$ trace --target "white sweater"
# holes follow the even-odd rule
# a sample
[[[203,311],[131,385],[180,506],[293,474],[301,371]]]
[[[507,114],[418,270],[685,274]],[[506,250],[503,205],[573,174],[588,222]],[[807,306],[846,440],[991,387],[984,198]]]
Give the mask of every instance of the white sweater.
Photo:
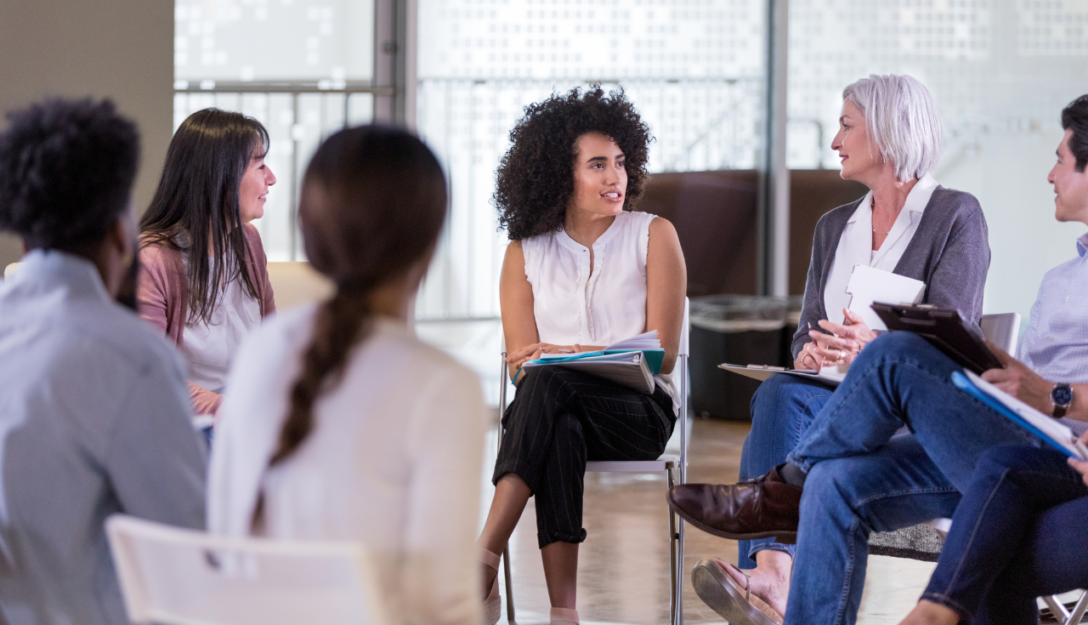
[[[478,525],[482,454],[487,418],[476,376],[446,355],[416,340],[401,322],[385,319],[376,322],[370,335],[352,354],[341,383],[314,404],[315,428],[294,454],[270,471],[267,467],[287,411],[288,395],[299,372],[302,353],[309,345],[315,306],[298,308],[271,319],[244,341],[230,376],[215,435],[208,486],[208,528],[215,533],[238,536],[250,534],[250,522],[260,487],[264,490],[264,525],[267,536],[284,539],[357,541],[365,544],[375,556],[382,594],[394,623],[451,623],[478,625],[481,600],[474,546]]]

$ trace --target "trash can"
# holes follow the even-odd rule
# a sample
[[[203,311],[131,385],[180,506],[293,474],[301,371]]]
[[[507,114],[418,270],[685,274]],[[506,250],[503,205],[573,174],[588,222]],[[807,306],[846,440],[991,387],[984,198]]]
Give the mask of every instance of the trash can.
[[[761,382],[718,368],[719,363],[782,365],[783,339],[786,322],[787,298],[728,295],[692,298],[690,312],[690,361],[691,403],[694,414],[706,418],[734,420],[750,420],[750,399]]]
[[[797,296],[789,296],[786,301],[786,313],[785,326],[783,332],[781,366],[792,368],[794,360],[791,348],[794,336],[800,324],[800,318],[803,301],[803,295]]]

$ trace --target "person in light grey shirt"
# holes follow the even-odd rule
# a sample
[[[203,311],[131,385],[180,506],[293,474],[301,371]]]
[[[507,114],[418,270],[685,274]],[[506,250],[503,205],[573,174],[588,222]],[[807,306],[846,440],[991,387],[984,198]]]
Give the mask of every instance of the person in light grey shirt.
[[[134,124],[116,114],[110,102],[51,100],[9,115],[10,125],[0,137],[0,229],[18,234],[29,251],[11,277],[0,285],[0,496],[0,622],[12,625],[128,624],[104,529],[105,517],[119,512],[190,528],[203,528],[206,453],[192,425],[182,363],[169,345],[117,297],[133,304],[136,224],[129,196],[138,161],[138,136]]]

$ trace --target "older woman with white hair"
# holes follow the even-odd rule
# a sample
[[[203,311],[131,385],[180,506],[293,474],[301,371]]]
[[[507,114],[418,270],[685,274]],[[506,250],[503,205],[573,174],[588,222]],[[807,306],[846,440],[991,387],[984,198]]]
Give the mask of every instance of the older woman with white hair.
[[[847,283],[856,264],[876,268],[925,282],[923,303],[956,310],[976,325],[981,318],[984,286],[990,259],[986,221],[978,202],[971,194],[941,187],[930,173],[938,162],[942,134],[936,106],[926,87],[908,75],[874,75],[853,83],[844,90],[840,127],[830,147],[840,154],[843,179],[859,181],[870,189],[863,198],[825,213],[816,228],[799,329],[792,344],[795,368],[814,370],[851,362],[876,334],[848,307]],[[700,562],[693,577],[699,595],[735,625],[771,622],[785,613],[794,547],[768,538],[739,542],[739,568],[720,560]],[[753,425],[742,452],[740,478],[746,480],[762,476],[781,465],[835,389],[818,381],[780,374],[765,380],[752,400]]]

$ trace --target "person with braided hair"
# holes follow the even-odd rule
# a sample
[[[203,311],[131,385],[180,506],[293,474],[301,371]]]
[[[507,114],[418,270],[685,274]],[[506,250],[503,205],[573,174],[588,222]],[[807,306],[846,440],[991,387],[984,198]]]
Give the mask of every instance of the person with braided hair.
[[[298,217],[310,264],[337,285],[334,295],[322,304],[300,307],[270,319],[244,341],[228,379],[209,470],[208,527],[213,533],[292,539],[356,541],[365,545],[374,556],[391,623],[479,625],[480,613],[473,540],[478,524],[479,481],[487,417],[476,375],[440,351],[418,341],[406,326],[410,302],[426,270],[447,214],[447,182],[435,155],[418,139],[402,129],[364,125],[335,133],[320,146],[305,172]]]
[[[584,91],[576,89],[530,106],[511,134],[512,145],[499,168],[495,201],[510,239],[500,277],[500,299],[510,374],[518,386],[517,395],[503,417],[504,435],[493,475],[496,491],[478,546],[484,585],[485,623],[497,623],[500,609],[497,585],[497,564],[530,496],[535,496],[537,532],[551,604],[551,623],[579,623],[575,608],[578,549],[587,536],[582,524],[582,497],[587,460],[654,460],[662,454],[677,419],[677,393],[671,374],[678,355],[686,289],[686,268],[676,231],[670,222],[645,212],[633,212],[647,177],[649,130],[622,91],[607,93],[597,86]],[[643,393],[595,376],[556,367],[537,367],[526,375],[520,365],[545,353],[591,351],[654,329],[666,354],[653,393]]]

